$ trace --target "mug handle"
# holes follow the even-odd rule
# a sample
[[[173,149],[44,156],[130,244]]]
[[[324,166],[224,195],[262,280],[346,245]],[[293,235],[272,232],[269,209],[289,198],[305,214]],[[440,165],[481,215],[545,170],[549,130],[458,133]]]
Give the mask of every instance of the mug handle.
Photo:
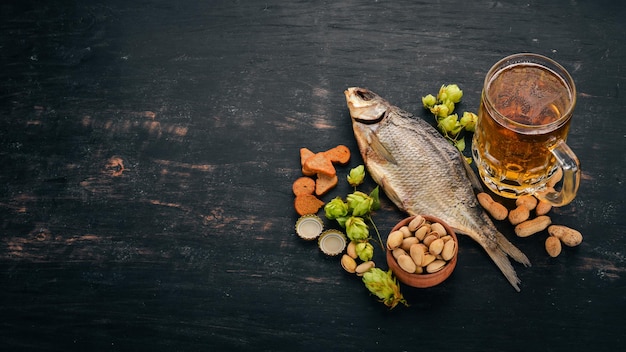
[[[540,200],[547,202],[556,207],[567,205],[574,199],[578,190],[580,182],[580,164],[578,158],[566,143],[562,140],[559,140],[549,148],[552,153],[556,158],[559,165],[563,171],[562,186],[560,192],[551,188],[542,190],[535,192],[535,196]]]

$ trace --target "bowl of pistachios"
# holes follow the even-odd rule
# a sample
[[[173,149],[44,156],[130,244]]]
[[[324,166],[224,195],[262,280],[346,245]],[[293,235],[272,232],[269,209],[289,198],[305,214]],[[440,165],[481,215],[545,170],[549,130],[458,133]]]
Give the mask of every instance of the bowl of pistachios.
[[[386,245],[386,256],[388,265],[399,281],[406,285],[418,288],[426,288],[436,286],[449,278],[456,266],[458,253],[458,239],[452,228],[440,219],[427,215],[414,215],[406,218],[397,223],[389,233]]]

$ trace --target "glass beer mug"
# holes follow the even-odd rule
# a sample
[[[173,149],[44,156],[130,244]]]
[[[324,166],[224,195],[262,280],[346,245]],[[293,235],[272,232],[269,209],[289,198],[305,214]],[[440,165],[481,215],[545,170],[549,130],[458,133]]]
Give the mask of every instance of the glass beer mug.
[[[562,206],[568,204],[575,198],[580,182],[580,165],[578,159],[566,143],[567,136],[576,99],[576,91],[574,83],[570,75],[561,65],[546,57],[535,54],[523,53],[509,56],[499,61],[490,69],[485,78],[476,128],[473,139],[472,151],[481,179],[494,193],[509,198],[516,198],[525,194],[530,194],[555,206]],[[548,181],[562,170],[563,176],[559,191],[547,186]]]

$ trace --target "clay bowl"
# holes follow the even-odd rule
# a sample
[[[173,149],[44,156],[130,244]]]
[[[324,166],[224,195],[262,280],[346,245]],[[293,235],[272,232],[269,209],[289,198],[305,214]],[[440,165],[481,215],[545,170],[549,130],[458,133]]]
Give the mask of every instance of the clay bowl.
[[[443,221],[435,217],[426,215],[422,215],[429,223],[437,222],[443,225],[448,235],[450,235],[456,243],[456,248],[457,248],[453,257],[444,267],[444,268],[434,273],[425,273],[421,274],[409,273],[400,268],[396,260],[393,256],[391,251],[386,250],[386,257],[388,265],[398,280],[406,285],[418,288],[426,288],[435,286],[446,280],[452,273],[456,266],[458,254],[458,240],[454,231]],[[408,225],[415,216],[411,216],[400,221],[390,232],[390,233],[401,228],[403,226]]]

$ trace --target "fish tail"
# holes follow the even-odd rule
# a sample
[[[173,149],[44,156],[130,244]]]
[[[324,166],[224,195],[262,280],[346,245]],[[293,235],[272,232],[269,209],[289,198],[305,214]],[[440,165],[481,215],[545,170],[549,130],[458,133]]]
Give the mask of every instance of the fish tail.
[[[517,262],[522,264],[527,267],[531,266],[530,262],[526,255],[508,240],[503,234],[497,233],[496,236],[498,247]]]
[[[521,281],[518,277],[511,263],[507,257],[507,254],[498,246],[492,248],[488,246],[484,246],[485,250],[496,265],[501,271],[507,279],[517,292],[520,292],[520,288],[519,285]]]

